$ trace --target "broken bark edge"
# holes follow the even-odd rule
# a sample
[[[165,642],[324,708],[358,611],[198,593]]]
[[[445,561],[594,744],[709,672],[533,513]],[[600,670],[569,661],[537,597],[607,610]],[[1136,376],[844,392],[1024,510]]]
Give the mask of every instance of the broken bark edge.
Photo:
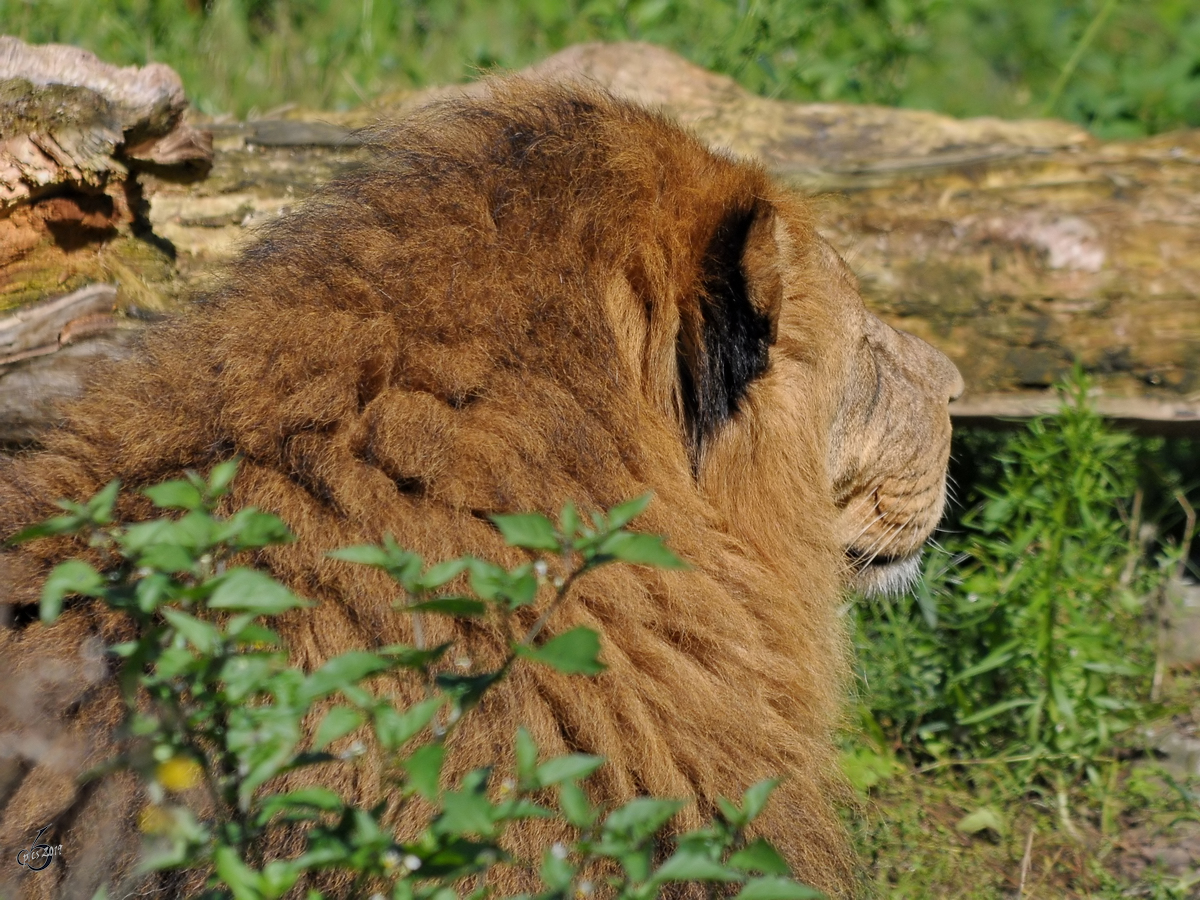
[[[1091,399],[1095,410],[1114,425],[1144,435],[1179,437],[1200,437],[1200,401],[1187,397],[1176,400],[1154,400],[1098,396]],[[995,429],[1013,429],[1022,427],[1032,418],[1055,414],[1063,408],[1063,401],[1057,392],[1049,390],[1035,393],[982,395],[963,398],[950,404],[950,413],[955,427]]]

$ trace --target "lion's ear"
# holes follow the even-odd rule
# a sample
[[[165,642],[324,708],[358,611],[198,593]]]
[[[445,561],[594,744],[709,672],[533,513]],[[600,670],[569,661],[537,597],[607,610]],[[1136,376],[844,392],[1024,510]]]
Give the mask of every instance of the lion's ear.
[[[769,204],[761,200],[728,210],[710,236],[702,261],[699,288],[690,309],[682,309],[677,347],[683,414],[691,438],[694,461],[699,459],[702,443],[735,414],[751,383],[767,369],[770,344],[774,341],[782,292],[782,279],[775,236],[775,212]]]

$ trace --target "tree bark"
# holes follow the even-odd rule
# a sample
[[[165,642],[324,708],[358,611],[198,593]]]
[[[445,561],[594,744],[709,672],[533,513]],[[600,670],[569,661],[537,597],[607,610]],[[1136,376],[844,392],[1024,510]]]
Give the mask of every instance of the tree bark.
[[[827,104],[793,104],[751,96],[725,77],[703,71],[657,47],[623,44],[573,47],[533,68],[534,77],[584,77],[676,116],[712,145],[761,159],[780,178],[813,195],[822,231],[856,270],[869,306],[886,320],[931,342],[957,362],[969,389],[951,410],[962,421],[983,423],[1052,411],[1058,403],[1050,386],[1077,363],[1094,375],[1100,411],[1148,431],[1200,434],[1200,131],[1182,132],[1130,143],[1100,143],[1072,125],[1054,121],[955,120],[928,112]],[[71,243],[48,241],[42,254],[0,259],[0,443],[26,442],[54,416],[47,398],[78,391],[84,357],[127,352],[129,330],[146,310],[168,310],[211,279],[245,241],[254,225],[284,212],[332,176],[366,162],[351,130],[378,117],[396,115],[436,94],[481,88],[469,86],[384,98],[374,106],[346,114],[293,112],[277,120],[203,125],[213,134],[215,153],[208,178],[188,181],[162,167],[135,171],[141,218]],[[112,305],[83,329],[41,321],[39,338],[14,351],[3,342],[21,329],[4,317],[19,308],[33,322],[71,290],[99,280],[119,284]],[[17,216],[39,213],[37,202],[0,217],[0,233]],[[115,275],[111,263],[115,246],[126,247]]]

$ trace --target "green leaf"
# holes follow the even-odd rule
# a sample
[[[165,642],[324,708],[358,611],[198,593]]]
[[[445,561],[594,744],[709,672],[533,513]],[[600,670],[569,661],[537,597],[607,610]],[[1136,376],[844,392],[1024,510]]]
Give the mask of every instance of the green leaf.
[[[274,615],[291,609],[310,606],[311,604],[299,598],[286,588],[263,573],[249,568],[239,567],[230,570],[216,579],[218,585],[210,597],[207,604],[210,608],[253,613],[257,615]]]
[[[515,609],[533,602],[537,592],[538,584],[531,565],[526,564],[510,572],[492,563],[472,558],[469,562],[471,590],[479,597],[486,601],[508,601],[509,607]]]
[[[2,546],[13,546],[39,538],[43,537],[75,532],[81,530],[86,524],[86,519],[80,515],[67,515],[54,517],[21,530],[4,541]]]
[[[149,497],[156,507],[191,511],[203,508],[204,501],[200,491],[192,484],[184,480],[171,480],[143,489],[142,493]]]
[[[1129,700],[1110,697],[1106,695],[1095,695],[1086,699],[1099,708],[1111,711],[1120,711],[1139,708],[1140,703],[1136,700]]]
[[[786,876],[790,875],[790,870],[787,864],[775,848],[763,838],[759,837],[749,844],[731,855],[728,861],[729,865],[744,872],[756,871],[768,875],[775,875]]]
[[[538,786],[536,779],[537,761],[537,749],[532,737],[524,725],[517,728],[515,743],[515,750],[516,772],[519,784],[523,786],[529,785]]]
[[[1085,670],[1102,674],[1127,676],[1134,677],[1143,674],[1143,668],[1129,663],[1113,663],[1085,662],[1082,666]]]
[[[423,561],[420,555],[400,548],[390,534],[385,536],[383,546],[367,545],[359,545],[343,548],[327,554],[332,558],[380,568],[387,572],[389,576],[410,591],[419,592],[422,588],[420,576],[423,568]]]
[[[493,821],[493,808],[485,793],[481,791],[447,791],[442,798],[442,811],[438,819],[436,829],[438,833],[455,835],[474,834],[486,837],[491,836],[494,830]]]
[[[437,662],[452,645],[449,641],[430,649],[419,651],[412,647],[398,644],[394,645],[389,645],[377,651],[381,656],[385,656],[395,664],[407,668],[423,671]]]
[[[136,559],[139,566],[167,573],[190,572],[196,564],[197,555],[186,546],[172,540],[148,545],[137,554]]]
[[[962,818],[955,826],[956,830],[968,834],[976,834],[982,831],[990,830],[1000,837],[1004,837],[1007,833],[1007,826],[1005,820],[995,808],[989,806],[985,806]]]
[[[165,603],[178,599],[181,593],[181,586],[171,576],[161,572],[151,572],[136,582],[134,589],[134,599],[137,608],[146,613],[152,613]]]
[[[782,780],[778,778],[770,778],[758,782],[751,786],[743,795],[742,808],[748,822],[753,821],[763,810],[771,794]]]
[[[276,632],[264,626],[257,624],[246,613],[232,618],[227,627],[227,633],[238,645],[260,645],[264,647],[277,647],[282,645],[282,640]]]
[[[300,693],[301,700],[310,701],[355,684],[373,674],[391,668],[387,659],[379,655],[365,651],[349,651],[331,659],[306,678]]]
[[[120,486],[120,480],[111,481],[87,502],[86,507],[89,520],[95,525],[106,525],[112,523],[112,513],[118,494]]]
[[[580,519],[576,508],[573,502],[567,501],[561,512],[559,520],[561,532],[568,540],[572,539],[578,532],[580,525]]]
[[[44,584],[40,600],[40,619],[46,625],[53,623],[60,614],[64,597],[70,595],[103,596],[106,581],[90,564],[75,558],[59,564],[53,569]]]
[[[493,601],[499,598],[500,594],[510,581],[507,571],[498,565],[480,559],[473,559],[469,561],[471,590],[479,597],[486,601]]]
[[[747,823],[747,819],[745,813],[727,799],[722,797],[717,797],[716,802],[721,814],[728,823],[738,828],[743,828]]]
[[[365,714],[357,709],[344,706],[334,706],[328,710],[317,730],[314,742],[314,747],[319,750],[325,749],[329,744],[359,727],[365,720]]]
[[[442,744],[428,744],[417,749],[405,760],[400,763],[407,773],[410,786],[419,794],[430,802],[436,802],[439,794],[439,780],[445,752]]]
[[[326,554],[331,558],[358,564],[368,565],[379,568],[386,568],[389,563],[389,557],[386,551],[382,547],[374,545],[354,545],[332,551]]]
[[[731,882],[742,880],[741,874],[702,854],[688,851],[677,851],[653,873],[653,882],[680,881],[708,881]]]
[[[435,684],[444,691],[452,696],[461,710],[465,711],[474,707],[488,689],[504,677],[506,670],[502,669],[494,672],[487,672],[477,675],[457,675],[450,673],[439,673],[435,678]]]
[[[235,550],[249,549],[289,543],[296,538],[280,518],[272,514],[263,512],[253,507],[247,507],[237,511],[227,519],[219,523],[213,534],[214,542],[227,543]]]
[[[155,667],[155,675],[162,679],[170,679],[194,673],[200,671],[204,664],[194,650],[184,647],[168,647],[159,653]]]
[[[276,900],[288,892],[304,871],[304,867],[300,865],[294,860],[281,860],[277,859],[269,862],[264,866],[260,874],[260,883],[263,894],[268,900]]]
[[[220,630],[210,623],[198,619],[188,614],[173,608],[164,608],[161,613],[171,626],[199,651],[206,654],[214,652],[221,642],[222,638]]]
[[[389,705],[383,704],[376,708],[374,715],[375,730],[382,745],[389,750],[395,750],[415,736],[432,721],[437,712],[445,703],[445,697],[432,697],[418,703],[401,713]]]
[[[948,682],[949,685],[968,680],[976,676],[998,668],[1008,663],[1015,655],[1015,649],[1020,641],[1015,639],[991,651],[983,660],[951,676]]]
[[[615,854],[620,864],[624,868],[629,880],[636,882],[645,882],[650,876],[651,866],[653,855],[653,849],[650,845],[631,849]]]
[[[499,529],[506,542],[511,546],[534,550],[556,551],[561,548],[552,523],[546,516],[534,513],[525,514],[495,515],[489,516]]]
[[[338,794],[330,789],[318,786],[272,795],[265,799],[256,815],[256,819],[260,826],[268,823],[273,816],[281,812],[294,814],[298,811],[311,809],[326,812],[341,812],[344,808],[343,802]]]
[[[258,874],[245,865],[232,846],[218,846],[213,855],[214,865],[218,876],[229,888],[235,900],[263,900],[263,895],[260,890],[260,882]]]
[[[532,818],[554,818],[557,814],[552,810],[524,798],[516,797],[497,803],[495,815],[496,821],[514,821]]]
[[[432,566],[421,576],[419,586],[421,590],[430,591],[442,587],[466,570],[470,563],[469,558],[449,560]]]
[[[214,499],[224,495],[236,474],[241,460],[236,457],[218,464],[211,469],[207,484],[209,495]]]
[[[234,705],[241,703],[258,692],[275,671],[276,665],[270,658],[256,654],[236,654],[227,659],[220,669],[220,677],[224,684],[224,702]]]
[[[1024,707],[1031,705],[1034,701],[1028,698],[1017,698],[995,704],[971,715],[958,720],[958,725],[970,725],[979,723],[1009,710]]]
[[[667,569],[685,569],[689,567],[663,544],[662,539],[655,535],[634,533],[621,531],[606,538],[597,549],[597,555],[627,563],[652,566]]]
[[[1065,687],[1059,679],[1055,678],[1051,683],[1051,690],[1052,696],[1055,702],[1055,706],[1065,722],[1073,722],[1075,718],[1074,705],[1071,699],[1068,695]]]
[[[643,512],[647,508],[653,497],[653,493],[647,493],[641,496],[622,503],[614,507],[609,511],[607,516],[609,528],[614,531],[622,528]]]
[[[632,800],[610,813],[604,823],[603,829],[606,834],[624,834],[636,841],[652,836],[686,805],[684,801],[668,800],[645,797],[640,797]]]
[[[413,612],[427,612],[441,615],[467,617],[478,617],[484,615],[487,609],[486,604],[481,601],[465,597],[451,596],[438,598],[408,605],[403,609]]]
[[[586,794],[574,781],[562,781],[558,786],[560,809],[564,818],[572,825],[581,829],[588,829],[594,824],[598,816],[598,810],[594,808],[588,799]]]
[[[870,746],[857,746],[842,755],[841,762],[842,770],[852,785],[860,791],[865,793],[879,784],[891,778],[903,769],[889,750],[881,752]],[[931,732],[920,732],[923,736]]]
[[[293,756],[293,752],[301,737],[299,720],[285,710],[282,715],[273,716],[265,722],[257,721],[244,732],[230,728],[229,746],[237,746],[246,741],[250,746],[240,754],[242,764],[248,768],[238,787],[239,802],[247,807],[256,789],[284,770]]]
[[[607,667],[597,659],[600,649],[599,634],[592,629],[580,626],[555,637],[539,647],[520,645],[515,649],[518,655],[540,662],[564,673],[572,674],[598,675]]]
[[[604,763],[604,757],[581,754],[569,754],[548,760],[537,767],[536,776],[538,786],[545,787],[569,781],[574,781],[587,777]]]
[[[825,894],[790,879],[778,876],[765,876],[750,880],[747,884],[736,896],[733,900],[825,900]]]
[[[554,892],[551,896],[562,896],[570,886],[575,874],[575,868],[561,851],[559,847],[551,847],[545,851],[539,873],[541,880]]]

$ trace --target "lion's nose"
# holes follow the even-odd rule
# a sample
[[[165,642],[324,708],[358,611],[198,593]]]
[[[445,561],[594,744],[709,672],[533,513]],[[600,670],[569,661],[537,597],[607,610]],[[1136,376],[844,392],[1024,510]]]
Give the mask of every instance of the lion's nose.
[[[922,341],[928,350],[930,373],[930,385],[936,387],[941,395],[947,397],[948,402],[952,402],[960,397],[965,389],[965,384],[961,374],[954,363],[938,349]]]
[[[960,398],[965,389],[965,384],[961,374],[955,365],[947,358],[943,356],[950,368],[952,376],[949,386],[949,401],[952,402]]]
[[[891,339],[907,344],[907,367],[910,373],[909,377],[926,388],[927,394],[946,397],[948,402],[958,399],[965,390],[964,380],[954,363],[943,353],[924,340],[906,332],[889,329]]]

